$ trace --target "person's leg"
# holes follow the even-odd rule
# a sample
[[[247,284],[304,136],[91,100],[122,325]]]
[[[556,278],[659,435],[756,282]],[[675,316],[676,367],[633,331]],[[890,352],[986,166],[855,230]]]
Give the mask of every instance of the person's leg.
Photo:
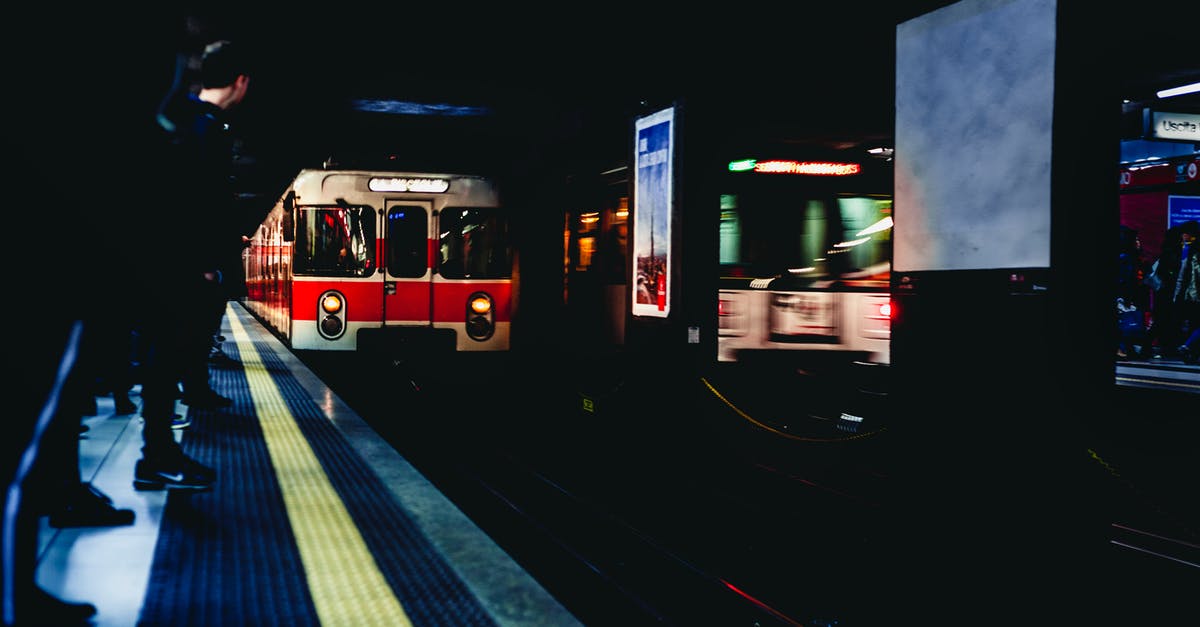
[[[41,624],[66,626],[86,624],[96,613],[95,605],[62,600],[46,592],[36,582],[40,505],[35,500],[38,492],[48,489],[44,472],[49,469],[52,477],[71,476],[70,468],[65,467],[61,448],[55,450],[54,440],[49,431],[55,422],[79,423],[79,399],[66,399],[62,388],[55,388],[63,368],[69,363],[77,381],[81,378],[73,367],[80,347],[68,328],[49,322],[36,335],[42,350],[23,355],[25,367],[12,375],[21,393],[9,407],[13,428],[0,445],[0,464],[4,489],[0,491],[4,541],[0,549],[1,581],[5,582],[0,599],[0,617],[5,625]],[[94,381],[83,379],[84,394],[91,394]],[[67,435],[78,445],[78,430],[66,429]],[[73,475],[78,476],[77,461]],[[45,350],[53,344],[57,350]]]
[[[52,527],[111,526],[132,524],[134,517],[133,510],[115,508],[110,498],[81,478],[79,448],[81,417],[94,399],[94,370],[81,360],[68,376],[60,393],[56,413],[53,420],[48,424],[42,440],[41,452],[36,459],[32,474],[30,495],[41,503],[39,510],[47,515]],[[95,336],[104,332],[98,325],[85,325],[82,346],[102,347]]]
[[[1190,363],[1195,363],[1200,360],[1200,304],[1189,303],[1186,307],[1186,319],[1187,334],[1178,348],[1181,358]]]
[[[155,320],[143,331],[143,340],[147,342],[146,361],[143,368],[142,399],[143,435],[142,458],[135,465],[134,488],[139,489],[208,489],[215,479],[215,471],[198,463],[186,456],[176,439],[172,428],[180,376],[186,359],[191,358],[186,352],[188,342],[178,339],[188,334],[179,332],[180,319]]]
[[[1178,344],[1177,328],[1180,324],[1176,306],[1165,299],[1161,299],[1157,302],[1150,331],[1154,357],[1171,357]]]
[[[111,372],[109,379],[116,414],[122,415],[135,413],[139,409],[129,396],[134,384],[134,343],[135,337],[133,328],[127,324],[113,323],[109,329],[111,336],[110,355],[109,364]]]
[[[191,407],[203,409],[214,409],[232,405],[232,400],[218,393],[210,384],[209,360],[213,349],[214,334],[219,330],[225,307],[223,299],[218,305],[219,288],[214,284],[207,284],[196,296],[194,315],[186,323],[189,328],[183,379],[183,402]]]

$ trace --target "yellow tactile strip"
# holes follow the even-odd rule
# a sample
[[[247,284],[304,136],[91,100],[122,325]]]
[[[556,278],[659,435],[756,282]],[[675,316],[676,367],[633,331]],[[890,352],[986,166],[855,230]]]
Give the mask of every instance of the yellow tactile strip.
[[[376,625],[391,627],[411,626],[411,621],[385,579],[352,519],[301,431],[243,326],[236,316],[228,316],[254,404],[305,570],[305,576],[322,625],[365,627]]]

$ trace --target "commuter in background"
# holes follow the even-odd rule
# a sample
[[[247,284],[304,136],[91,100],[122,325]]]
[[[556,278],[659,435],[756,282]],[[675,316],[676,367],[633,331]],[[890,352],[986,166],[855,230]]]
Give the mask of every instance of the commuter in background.
[[[1173,349],[1179,340],[1172,331],[1177,325],[1177,311],[1172,302],[1174,287],[1174,279],[1178,269],[1181,240],[1180,226],[1167,228],[1163,236],[1159,257],[1153,263],[1146,282],[1151,289],[1151,323],[1148,333],[1153,356],[1157,360],[1173,355]]]
[[[1154,275],[1161,285],[1154,295],[1154,321],[1151,333],[1155,343],[1155,358],[1175,358],[1196,362],[1198,348],[1195,338],[1190,337],[1200,326],[1200,262],[1198,258],[1200,247],[1196,242],[1200,229],[1200,223],[1189,221],[1168,229]]]
[[[1179,339],[1179,344],[1174,350],[1180,358],[1189,362],[1195,362],[1200,355],[1200,345],[1197,341],[1200,330],[1200,245],[1196,242],[1200,234],[1200,224],[1196,221],[1188,221],[1180,225],[1180,240],[1179,259],[1177,264],[1169,264],[1168,268],[1177,268],[1172,280],[1164,281],[1168,284],[1172,284],[1171,301],[1177,312],[1177,323],[1173,330]]]
[[[1116,301],[1117,313],[1117,342],[1116,353],[1118,358],[1125,358],[1131,355],[1140,355],[1149,351],[1146,329],[1146,314],[1151,295],[1144,283],[1144,264],[1141,245],[1137,231],[1124,225],[1119,225],[1118,267]]]

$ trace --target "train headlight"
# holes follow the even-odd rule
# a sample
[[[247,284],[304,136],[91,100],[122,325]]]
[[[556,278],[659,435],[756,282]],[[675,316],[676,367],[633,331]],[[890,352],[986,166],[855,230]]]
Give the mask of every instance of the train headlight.
[[[346,305],[345,298],[341,293],[334,290],[330,290],[321,294],[318,300],[318,331],[321,336],[330,340],[338,339],[344,334],[347,325],[345,315]]]
[[[470,308],[473,313],[481,315],[487,314],[492,309],[492,301],[485,295],[480,294],[472,297],[469,303]]]
[[[492,297],[484,292],[474,292],[467,298],[465,327],[468,337],[477,341],[483,341],[489,339],[495,331],[494,312],[494,305]]]
[[[343,303],[341,295],[335,292],[328,292],[321,297],[321,307],[324,312],[328,314],[335,314],[341,311],[343,306]]]

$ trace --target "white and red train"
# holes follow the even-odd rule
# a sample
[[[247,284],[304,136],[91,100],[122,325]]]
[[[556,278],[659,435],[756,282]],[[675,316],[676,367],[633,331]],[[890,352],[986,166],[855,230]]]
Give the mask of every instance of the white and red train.
[[[243,304],[294,350],[341,351],[418,348],[456,352],[509,350],[513,299],[513,259],[508,215],[502,206],[496,182],[488,177],[458,174],[364,170],[306,169],[299,173],[258,228],[244,256],[247,292]]]

